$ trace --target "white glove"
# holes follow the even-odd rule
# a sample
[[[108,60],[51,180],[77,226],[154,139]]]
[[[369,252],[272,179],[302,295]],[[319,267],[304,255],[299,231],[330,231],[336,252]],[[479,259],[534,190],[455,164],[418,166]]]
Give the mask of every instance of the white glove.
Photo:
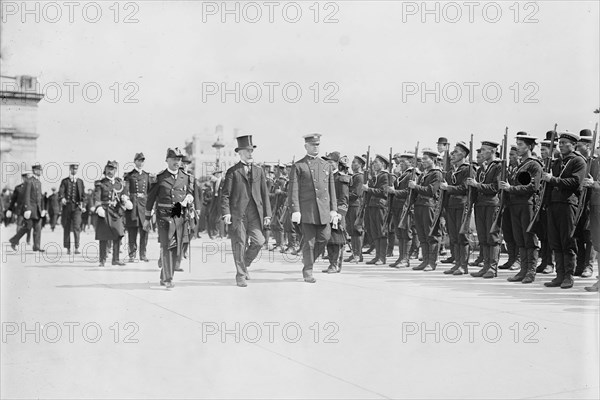
[[[121,194],[121,202],[123,203],[127,203],[125,202],[129,201],[129,197],[127,195],[123,194],[122,196]]]
[[[124,206],[126,210],[132,210],[133,208],[133,203],[128,199],[124,202]]]
[[[194,200],[193,196],[189,194],[187,194],[184,199],[181,203],[183,207],[187,206],[187,204],[189,204],[193,202]]]
[[[292,223],[297,223],[299,224],[301,220],[301,213],[299,212],[293,212],[291,218]]]
[[[30,219],[32,211],[31,213],[31,210],[28,210],[24,212],[24,218],[28,220]]]
[[[226,225],[232,224],[231,223],[231,214],[227,214],[223,216],[223,220]]]
[[[338,220],[338,215],[337,211],[330,211],[330,222],[334,222],[337,218]]]
[[[106,214],[104,208],[100,206],[96,209],[96,211],[97,215],[102,218],[104,218]]]
[[[42,218],[46,216],[47,212],[46,210],[42,210],[41,212],[41,216]]]
[[[7,210],[6,213],[6,218],[10,219],[12,216],[12,212],[11,210]]]
[[[61,198],[61,203],[63,206],[67,204],[67,201],[64,197],[62,200]]]

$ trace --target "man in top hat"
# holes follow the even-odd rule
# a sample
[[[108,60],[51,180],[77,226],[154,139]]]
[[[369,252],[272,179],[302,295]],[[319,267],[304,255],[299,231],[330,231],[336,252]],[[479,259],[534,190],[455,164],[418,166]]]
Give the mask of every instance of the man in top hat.
[[[541,206],[536,231],[538,238],[540,241],[540,249],[539,254],[541,262],[536,269],[536,273],[550,274],[554,272],[554,267],[552,250],[548,242],[547,217],[547,206],[549,205],[551,192],[550,190],[546,190],[544,194],[544,199],[539,199],[541,202]],[[552,145],[551,138],[554,131],[547,131],[545,140],[541,140],[540,152],[541,160],[544,167],[545,168],[554,162],[554,156],[551,152],[552,146],[556,150],[557,140]]]
[[[444,165],[440,163],[441,168],[443,172],[449,171],[451,169],[450,156],[445,157],[446,153],[450,153],[450,144],[447,138],[443,137],[440,137],[437,142],[437,151],[439,154],[438,159],[442,160],[446,159],[446,163]]]
[[[369,233],[376,253],[374,258],[366,263],[370,265],[378,265],[379,262],[386,264],[387,247],[388,237],[387,238],[388,230],[386,225],[388,197],[388,187],[392,181],[387,169],[391,161],[386,157],[380,154],[376,154],[372,164],[372,168],[373,174],[368,183],[363,185],[363,189],[368,195],[368,200],[366,212],[369,216],[364,219],[367,223],[366,229]]]
[[[97,216],[95,239],[99,241],[99,266],[103,267],[106,261],[109,244],[112,244],[112,265],[117,266],[122,266],[126,264],[119,260],[119,256],[121,240],[124,235],[125,229],[123,223],[124,210],[131,210],[133,206],[129,198],[128,187],[124,184],[123,180],[116,176],[117,162],[109,160],[104,169],[104,178],[95,182],[94,193],[94,205]]]
[[[229,168],[226,173],[221,199],[221,207],[224,223],[229,226],[229,232],[231,240],[236,271],[236,282],[238,287],[246,287],[249,276],[247,269],[258,255],[265,241],[262,229],[270,224],[271,214],[271,208],[265,173],[263,169],[254,165],[253,152],[256,147],[253,143],[251,135],[236,137],[238,147],[234,150],[240,155],[240,162]]]
[[[399,243],[399,258],[388,266],[395,268],[408,268],[410,265],[410,251],[413,237],[413,233],[411,228],[413,217],[412,212],[409,207],[409,222],[407,223],[408,229],[404,229],[399,226],[401,216],[407,200],[409,190],[408,184],[416,167],[414,166],[415,158],[414,153],[406,153],[398,155],[398,164],[400,169],[400,173],[398,177],[394,182],[393,186],[386,188],[387,192],[391,195],[391,227]]]
[[[58,195],[56,187],[51,188],[52,193],[47,199],[46,209],[47,209],[51,231],[55,231],[54,230],[56,226],[57,219],[60,214],[60,209]]]
[[[467,178],[467,185],[472,186],[477,192],[477,199],[474,206],[476,227],[481,252],[483,256],[483,267],[479,272],[469,274],[474,277],[481,277],[488,279],[496,277],[500,253],[500,248],[501,240],[499,232],[491,232],[491,228],[499,210],[499,185],[501,173],[501,162],[496,158],[496,154],[499,143],[491,141],[482,141],[481,154],[483,164],[478,173],[478,180]]]
[[[160,283],[168,289],[174,287],[173,278],[175,266],[183,251],[182,247],[188,233],[185,229],[186,208],[194,202],[193,193],[193,187],[190,187],[190,176],[180,169],[183,156],[179,148],[168,148],[166,156],[167,168],[156,175],[156,182],[149,188],[146,205],[144,229],[148,232],[151,228],[152,211],[156,203],[156,216],[158,227],[158,238],[161,249],[161,268]]]
[[[417,234],[421,244],[423,259],[421,264],[412,268],[413,270],[432,271],[436,269],[441,235],[439,227],[430,235],[434,222],[434,218],[436,202],[439,200],[439,191],[442,180],[442,170],[435,164],[439,153],[431,149],[423,149],[422,158],[423,174],[416,180],[409,181],[408,186],[412,191],[414,198],[414,218]]]
[[[593,267],[591,262],[593,245],[592,244],[589,219],[590,211],[590,191],[588,191],[585,197],[580,199],[580,203],[583,208],[579,221],[577,221],[577,227],[575,233],[577,244],[577,258],[576,267],[574,272],[574,276],[580,276],[584,278],[592,277],[593,273]],[[591,130],[585,129],[580,131],[580,139],[575,149],[585,158],[586,162],[591,162],[593,155],[593,138]]]
[[[210,228],[209,235],[212,239],[215,235],[220,239],[225,236],[225,225],[222,218],[221,209],[221,198],[224,182],[222,174],[224,172],[218,168],[213,174],[211,178],[212,200],[210,204],[209,225]]]
[[[44,252],[41,248],[41,229],[42,219],[46,213],[40,179],[42,172],[42,166],[38,163],[32,164],[32,175],[24,181],[23,194],[23,203],[21,209],[24,221],[15,235],[9,241],[13,250],[16,250],[21,237],[33,229],[33,251]]]
[[[515,170],[508,176],[507,181],[500,181],[499,188],[504,191],[506,208],[504,214],[508,211],[511,219],[507,225],[512,231],[512,236],[519,253],[520,269],[516,275],[508,278],[508,282],[521,282],[525,284],[534,282],[536,274],[536,265],[538,256],[539,242],[535,233],[528,233],[527,229],[534,215],[534,207],[537,200],[536,196],[539,191],[540,180],[543,166],[540,160],[532,155],[533,150],[536,144],[537,138],[529,135],[525,132],[518,132],[516,138],[518,155],[520,162]],[[503,221],[503,230],[506,228]]]
[[[447,222],[447,226],[449,237],[449,243],[454,255],[454,265],[443,273],[449,275],[462,275],[468,273],[468,266],[469,246],[467,235],[460,232],[463,213],[468,202],[468,189],[466,183],[467,179],[471,176],[474,167],[468,163],[467,157],[470,152],[469,146],[462,142],[457,142],[451,154],[450,159],[452,168],[446,172],[444,181],[440,185],[440,189],[445,191],[448,200],[446,208]]]
[[[600,270],[600,157],[596,156],[592,161],[590,175],[584,179],[583,186],[588,188],[590,200],[589,201],[589,225],[593,246],[597,254],[596,259],[598,266],[598,270]],[[594,292],[598,292],[598,281],[593,285],[584,289],[587,291]],[[595,144],[592,144],[592,150],[593,148]]]
[[[70,240],[71,232],[73,232],[74,242],[74,254],[80,254],[79,248],[80,244],[80,234],[82,222],[82,211],[84,207],[85,192],[83,179],[76,177],[79,165],[77,163],[69,164],[69,176],[63,179],[60,183],[58,197],[62,206],[61,221],[63,228],[63,245],[69,255],[71,251],[71,244]]]
[[[331,164],[333,169],[335,192],[337,203],[337,213],[341,216],[336,224],[332,224],[330,238],[327,244],[327,252],[329,260],[329,267],[322,271],[325,273],[338,273],[342,271],[343,254],[343,250],[347,240],[347,233],[345,221],[348,209],[349,197],[349,189],[350,177],[347,173],[348,169],[348,160],[346,156],[341,156],[337,150],[328,154],[323,158]]]
[[[363,199],[364,170],[366,163],[366,159],[361,156],[355,155],[351,163],[352,174],[350,177],[349,187],[348,210],[346,217],[346,228],[350,238],[352,255],[343,261],[348,262],[363,262],[362,250],[364,230],[359,230],[355,227],[355,223],[358,217]]]
[[[571,236],[575,223],[576,211],[581,193],[580,188],[585,177],[586,163],[584,159],[575,149],[579,138],[578,134],[566,131],[559,133],[559,145],[560,157],[553,165],[551,173],[542,173],[542,179],[547,182],[547,190],[551,192],[549,205],[547,211],[548,237],[550,245],[553,251],[556,265],[556,277],[551,281],[543,284],[548,287],[559,287],[566,289],[573,287],[573,277],[576,261],[577,244],[575,238]]]
[[[134,155],[134,168],[125,174],[123,179],[128,189],[133,208],[125,212],[125,225],[128,235],[128,252],[129,262],[134,262],[135,257],[138,249],[137,240],[139,233],[139,260],[145,262],[149,261],[146,255],[148,236],[147,232],[143,229],[146,208],[147,196],[150,185],[150,174],[143,169],[145,158],[144,154],[141,152]]]
[[[511,197],[509,194],[505,193],[503,197],[502,230],[502,237],[506,245],[508,256],[507,262],[499,266],[498,269],[512,270],[516,270],[520,268],[520,251],[513,235],[513,231],[511,213]],[[506,182],[510,182],[519,164],[519,154],[516,145],[511,145],[508,153],[508,157],[506,169]],[[526,132],[520,132],[516,134],[519,136],[526,135]]]
[[[315,133],[304,136],[306,156],[294,163],[290,175],[290,185],[288,201],[288,207],[292,210],[291,222],[301,226],[302,238],[303,272],[304,282],[313,283],[317,281],[313,276],[313,267],[315,259],[322,253],[331,235],[331,228],[330,223],[336,223],[340,220],[337,211],[337,203],[333,173],[333,169],[329,163],[318,156],[321,134]]]

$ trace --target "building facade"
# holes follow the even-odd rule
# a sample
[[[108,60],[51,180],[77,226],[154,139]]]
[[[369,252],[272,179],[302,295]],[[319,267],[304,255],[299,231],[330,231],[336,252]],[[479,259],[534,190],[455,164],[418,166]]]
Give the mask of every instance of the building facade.
[[[39,91],[37,79],[31,76],[9,76],[1,75],[0,80],[0,157],[2,165],[2,187],[13,187],[21,181],[20,175],[21,171],[30,168],[37,156],[37,140],[38,136],[37,127],[38,105],[44,96]]]
[[[227,133],[222,125],[218,125],[213,132],[207,129],[200,134],[196,134],[192,139],[186,143],[186,151],[192,160],[192,168],[197,179],[202,179],[213,174],[217,170],[225,171],[240,160],[235,151],[237,144],[236,138],[239,130],[235,129]],[[219,162],[217,166],[217,158]]]

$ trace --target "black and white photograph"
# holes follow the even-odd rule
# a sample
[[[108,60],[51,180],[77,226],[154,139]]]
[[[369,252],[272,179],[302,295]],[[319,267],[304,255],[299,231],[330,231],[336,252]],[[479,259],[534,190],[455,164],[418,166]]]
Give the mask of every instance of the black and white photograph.
[[[600,0],[522,0],[470,1],[336,0],[257,1],[237,0],[0,0],[0,399],[600,399],[600,135]]]

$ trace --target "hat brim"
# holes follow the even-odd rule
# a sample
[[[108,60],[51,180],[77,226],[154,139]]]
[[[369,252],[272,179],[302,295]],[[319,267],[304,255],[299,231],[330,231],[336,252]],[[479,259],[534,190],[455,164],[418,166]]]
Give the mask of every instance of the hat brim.
[[[249,150],[257,148],[257,146],[255,145],[252,146],[240,147],[235,148],[234,150],[235,152],[239,152],[239,150]]]

